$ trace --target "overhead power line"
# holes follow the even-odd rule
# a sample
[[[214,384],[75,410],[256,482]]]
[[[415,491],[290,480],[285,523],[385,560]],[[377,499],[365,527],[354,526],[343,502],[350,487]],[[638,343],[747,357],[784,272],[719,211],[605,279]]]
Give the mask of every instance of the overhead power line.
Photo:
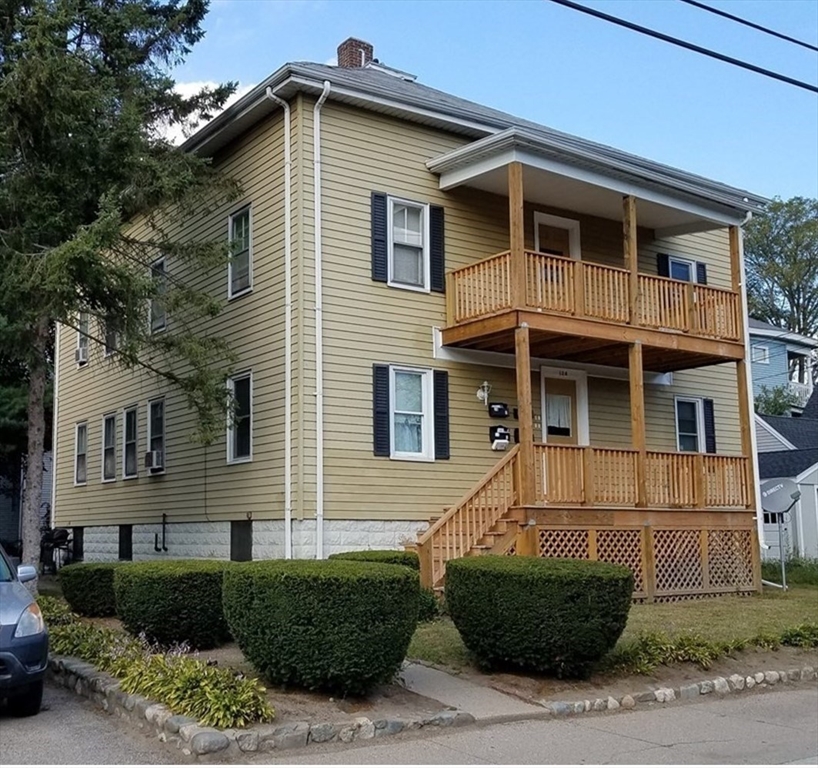
[[[679,0],[682,2],[749,27],[770,35],[814,51],[818,52],[818,47],[800,40],[734,15],[695,0]]]
[[[786,83],[818,94],[818,86],[813,85],[722,54],[633,23],[601,12],[568,0],[551,0],[549,1],[649,36],[654,38],[745,69]]]

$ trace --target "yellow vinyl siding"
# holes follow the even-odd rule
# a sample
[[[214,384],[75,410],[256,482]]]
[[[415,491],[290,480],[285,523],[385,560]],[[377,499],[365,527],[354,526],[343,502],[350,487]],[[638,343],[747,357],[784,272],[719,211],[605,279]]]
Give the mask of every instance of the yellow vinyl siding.
[[[474,393],[484,379],[492,385],[491,400],[516,405],[515,370],[433,359],[431,327],[445,323],[445,296],[396,289],[371,280],[371,191],[444,206],[446,271],[509,248],[507,199],[468,189],[440,192],[436,177],[425,169],[426,160],[464,142],[461,138],[329,102],[322,113],[325,437],[325,515],[329,518],[427,518],[453,503],[502,455],[490,450],[488,427],[502,423],[516,428],[513,419],[491,420]],[[387,363],[448,370],[449,374],[451,460],[431,463],[410,462],[372,456],[372,363]],[[673,386],[646,386],[647,438],[651,450],[676,450],[674,394],[714,397],[719,452],[738,452],[740,444],[733,365],[675,373]],[[656,253],[666,251],[707,262],[710,284],[730,286],[726,232],[706,233],[654,242],[652,230],[639,229],[640,269],[656,274]],[[589,382],[589,423],[592,444],[628,447],[631,443],[628,382],[590,377]],[[580,220],[583,258],[615,266],[623,264],[621,223],[542,206],[526,204],[526,246],[533,247],[533,210],[539,210]],[[541,439],[539,371],[532,372],[537,440]]]
[[[284,380],[283,161],[282,120],[279,112],[239,140],[230,152],[216,160],[217,167],[240,181],[244,189],[241,198],[207,216],[186,218],[176,231],[181,239],[195,236],[204,239],[227,239],[227,215],[248,203],[252,204],[253,291],[227,303],[227,265],[206,274],[187,275],[168,257],[167,269],[226,302],[219,317],[202,325],[207,332],[226,338],[237,357],[234,371],[253,370],[253,462],[227,466],[225,433],[206,449],[191,441],[195,417],[178,389],[141,369],[126,371],[119,366],[115,357],[103,358],[102,344],[91,340],[91,362],[79,370],[74,362],[76,332],[63,326],[57,341],[59,358],[58,455],[55,515],[57,525],[106,525],[155,522],[166,512],[170,523],[214,520],[279,517],[283,516],[283,394]],[[165,395],[165,474],[150,476],[143,465],[147,447],[147,401]],[[138,403],[137,479],[122,480],[122,409]],[[116,482],[101,484],[102,415],[117,412]],[[74,422],[88,420],[88,484],[84,487],[73,487]],[[173,312],[168,316],[168,330],[173,331]],[[92,320],[92,334],[99,335],[95,324]]]

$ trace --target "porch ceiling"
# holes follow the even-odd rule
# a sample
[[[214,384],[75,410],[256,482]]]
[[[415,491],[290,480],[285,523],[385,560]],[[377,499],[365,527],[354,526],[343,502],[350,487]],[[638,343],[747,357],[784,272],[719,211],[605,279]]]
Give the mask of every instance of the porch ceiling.
[[[615,220],[622,220],[622,195],[631,195],[637,198],[638,225],[655,230],[658,237],[703,231],[742,223],[748,212],[759,210],[762,200],[731,188],[669,168],[636,164],[617,157],[590,156],[571,146],[556,147],[538,138],[515,129],[510,129],[433,158],[426,164],[431,171],[440,175],[441,190],[465,186],[504,196],[508,195],[508,164],[514,162],[522,163],[524,195],[527,202]]]
[[[515,354],[515,328],[520,321],[528,322],[530,329],[530,353],[532,357],[571,362],[627,368],[629,364],[629,346],[632,341],[641,341],[643,346],[643,366],[646,371],[665,373],[717,364],[743,358],[743,349],[740,344],[700,338],[688,339],[679,335],[642,329],[618,328],[607,339],[548,327],[559,320],[537,313],[511,312],[503,315],[466,324],[442,331],[442,341],[444,345],[466,349]]]

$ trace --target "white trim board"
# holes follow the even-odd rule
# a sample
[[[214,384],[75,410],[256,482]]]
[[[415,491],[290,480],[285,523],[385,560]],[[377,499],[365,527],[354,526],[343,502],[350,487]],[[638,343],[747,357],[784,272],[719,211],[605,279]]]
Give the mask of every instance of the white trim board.
[[[569,234],[569,246],[570,258],[574,260],[581,260],[581,249],[580,226],[579,220],[554,215],[539,211],[535,211],[533,215],[534,229],[534,235],[535,251],[540,252],[539,231],[540,224],[557,228],[567,230]]]
[[[476,350],[470,350],[443,346],[440,328],[432,327],[432,355],[434,359],[469,364],[512,369],[516,368],[516,360],[513,354]],[[585,372],[590,377],[629,381],[629,369],[602,365],[563,361],[544,358],[531,357],[531,370],[538,370],[543,366],[572,369]],[[643,376],[644,383],[657,386],[669,386],[673,384],[673,374],[644,371]]]

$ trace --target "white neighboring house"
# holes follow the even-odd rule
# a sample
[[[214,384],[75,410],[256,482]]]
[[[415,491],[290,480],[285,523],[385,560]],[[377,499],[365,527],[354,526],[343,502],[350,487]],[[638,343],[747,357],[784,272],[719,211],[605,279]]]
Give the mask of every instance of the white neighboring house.
[[[801,492],[801,497],[790,513],[781,520],[785,531],[782,544],[786,550],[803,557],[818,558],[818,390],[814,390],[801,416],[785,417],[755,416],[759,459],[759,482],[774,479],[789,479],[795,482]],[[764,513],[764,543],[768,546],[763,552],[764,557],[778,559],[780,552],[779,547],[778,520],[776,514]]]

